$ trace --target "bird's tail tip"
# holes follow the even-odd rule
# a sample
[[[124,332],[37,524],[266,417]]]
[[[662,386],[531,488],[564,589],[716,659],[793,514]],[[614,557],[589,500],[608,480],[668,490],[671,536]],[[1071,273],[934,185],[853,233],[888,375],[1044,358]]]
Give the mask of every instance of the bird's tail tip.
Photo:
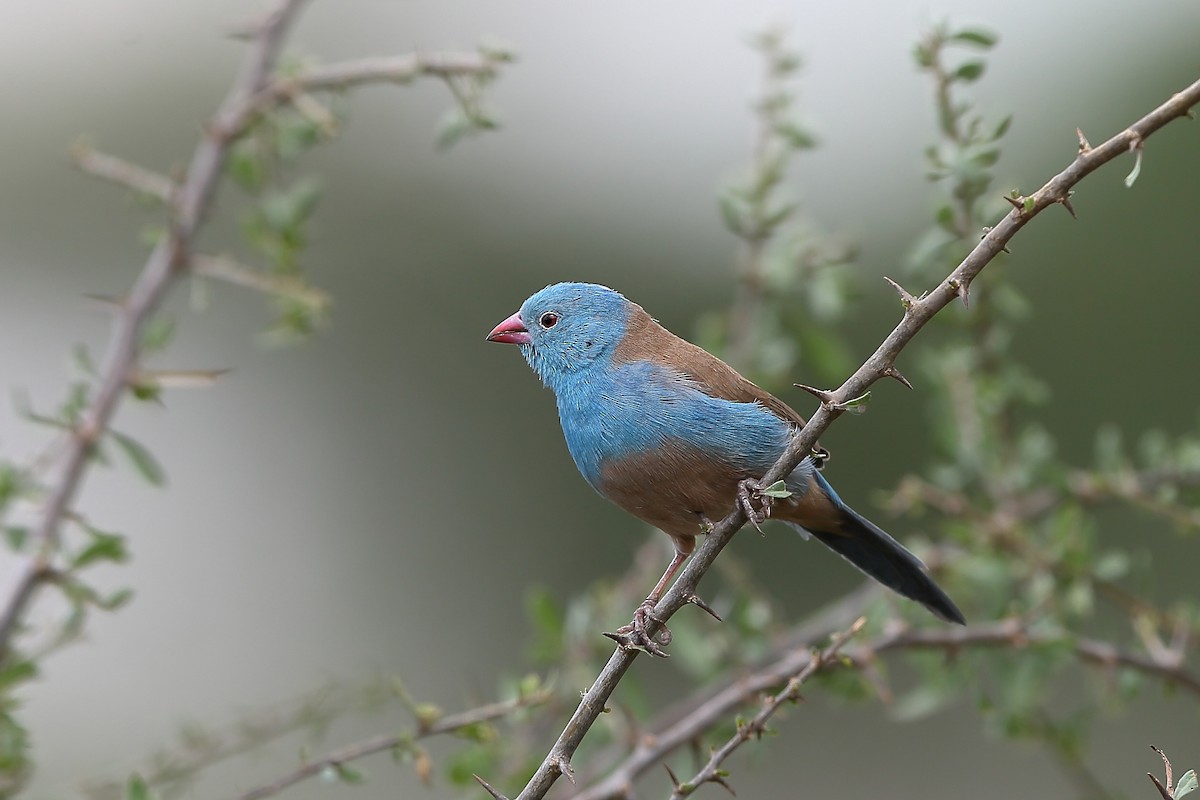
[[[918,601],[935,616],[946,622],[966,626],[966,620],[962,612],[938,585],[929,579],[928,591],[922,592],[925,596],[911,598]]]
[[[935,616],[948,623],[966,625],[965,617],[958,607],[928,573],[920,560],[884,531],[859,514],[843,504],[840,529],[836,534],[812,530],[814,535],[865,573],[899,594],[920,603]]]

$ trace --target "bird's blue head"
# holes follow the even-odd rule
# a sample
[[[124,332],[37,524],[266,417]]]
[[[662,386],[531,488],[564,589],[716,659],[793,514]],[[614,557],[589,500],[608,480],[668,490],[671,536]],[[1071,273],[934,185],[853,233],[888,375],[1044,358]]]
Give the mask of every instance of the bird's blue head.
[[[517,344],[526,359],[545,384],[557,392],[574,378],[598,366],[608,366],[612,352],[624,338],[627,320],[632,304],[616,291],[600,285],[584,283],[559,283],[548,286],[528,298],[517,313],[500,323],[486,338],[490,341]]]

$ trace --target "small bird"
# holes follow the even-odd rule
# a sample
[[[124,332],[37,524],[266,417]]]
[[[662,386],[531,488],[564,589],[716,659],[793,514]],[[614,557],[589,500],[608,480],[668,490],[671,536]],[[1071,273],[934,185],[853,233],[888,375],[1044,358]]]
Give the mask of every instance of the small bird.
[[[532,368],[555,394],[566,444],[582,476],[597,492],[631,514],[668,534],[673,541],[676,555],[629,625],[618,630],[630,645],[665,654],[646,633],[647,620],[666,587],[695,547],[695,538],[740,504],[756,527],[769,514],[833,549],[861,571],[898,593],[919,602],[944,621],[965,624],[961,611],[925,572],[923,563],[884,531],[845,504],[818,470],[824,452],[805,458],[784,481],[790,496],[772,501],[758,481],[781,456],[805,421],[797,412],[706,351],[668,332],[638,305],[601,284],[555,283],[529,297],[517,312],[493,328],[487,341],[516,344]]]

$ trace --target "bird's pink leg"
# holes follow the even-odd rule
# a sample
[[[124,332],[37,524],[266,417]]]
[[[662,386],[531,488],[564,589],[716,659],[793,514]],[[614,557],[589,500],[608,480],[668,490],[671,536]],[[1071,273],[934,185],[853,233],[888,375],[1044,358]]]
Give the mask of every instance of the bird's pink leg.
[[[627,648],[644,649],[652,655],[664,657],[668,655],[647,631],[649,620],[657,621],[661,626],[658,637],[663,646],[671,642],[671,634],[664,621],[654,616],[652,612],[673,578],[690,554],[676,549],[674,556],[661,578],[647,597],[638,607],[631,622],[621,627],[613,634],[604,634]]]
[[[651,592],[643,602],[641,607],[648,607],[652,610],[677,572],[689,555],[689,553],[684,553],[676,550],[673,558],[660,579]]]

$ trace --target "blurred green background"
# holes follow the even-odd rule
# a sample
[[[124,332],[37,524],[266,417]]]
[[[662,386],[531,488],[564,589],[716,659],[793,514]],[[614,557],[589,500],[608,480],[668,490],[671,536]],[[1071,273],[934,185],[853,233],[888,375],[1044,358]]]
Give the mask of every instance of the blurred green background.
[[[624,571],[646,530],[592,493],[575,472],[559,433],[552,399],[513,351],[484,343],[483,335],[533,291],[554,280],[592,280],[614,286],[684,336],[702,313],[728,304],[737,242],[720,224],[715,191],[748,157],[759,65],[744,38],[770,21],[791,23],[793,44],[805,55],[801,103],[823,146],[801,158],[791,182],[813,217],[858,241],[861,296],[853,313],[858,357],[865,357],[899,317],[894,294],[877,276],[900,274],[904,254],[933,211],[919,156],[934,127],[929,87],[911,65],[910,46],[931,21],[983,24],[1002,38],[976,95],[992,118],[1016,114],[999,173],[1029,192],[1074,157],[1076,125],[1098,143],[1197,76],[1200,2],[1152,2],[1135,11],[1122,2],[637,3],[340,0],[312,3],[292,39],[293,50],[326,59],[472,46],[486,33],[513,44],[521,56],[489,94],[505,127],[441,153],[432,147],[437,119],[452,103],[440,83],[371,89],[353,96],[347,133],[304,164],[326,187],[307,264],[336,300],[331,328],[304,346],[268,350],[255,343],[268,318],[258,297],[217,287],[209,311],[193,315],[179,295],[180,338],[156,366],[233,369],[213,390],[168,394],[166,409],[126,406],[116,424],[149,444],[170,472],[166,491],[148,489],[127,471],[95,471],[79,504],[97,524],[132,534],[135,560],[105,577],[138,590],[131,607],[92,622],[87,640],[53,657],[27,703],[39,768],[33,796],[67,796],[85,779],[123,776],[189,719],[216,725],[265,704],[284,703],[330,680],[361,681],[396,671],[414,693],[451,709],[492,696],[498,674],[521,672],[526,588],[544,584],[558,598]],[[239,1],[0,3],[0,356],[0,377],[46,406],[60,399],[73,342],[103,350],[108,320],[83,294],[121,294],[145,256],[137,231],[156,218],[116,189],[71,171],[66,148],[82,134],[102,149],[164,171],[183,162],[238,65],[242,47],[221,32],[252,9]],[[1175,123],[1150,140],[1139,182],[1124,189],[1128,158],[1084,182],[1073,200],[1079,220],[1052,209],[1017,237],[1006,267],[1036,305],[1015,349],[1053,389],[1040,419],[1059,439],[1068,461],[1087,463],[1097,427],[1115,420],[1133,435],[1155,426],[1175,433],[1196,426],[1199,270],[1194,231],[1200,215],[1200,134],[1195,124]],[[782,733],[735,783],[743,796],[773,796],[797,779],[816,795],[851,789],[855,796],[946,796],[969,784],[974,798],[1061,794],[1069,784],[1037,750],[989,740],[969,707],[899,726],[877,705],[834,709],[818,701],[791,716]],[[915,394],[884,385],[867,415],[843,420],[823,439],[838,454],[831,475],[843,496],[905,537],[912,522],[886,519],[876,503],[929,450],[919,381]],[[1163,702],[1151,691],[1132,714],[1096,728],[1094,762],[1113,788],[1143,796],[1153,742],[1185,762],[1199,753],[1194,705]],[[855,584],[856,575],[781,529],[734,544],[762,581],[799,615]],[[295,762],[295,748],[280,747],[205,782],[195,794],[221,797],[276,775]],[[383,758],[359,796],[429,796],[408,771]],[[43,439],[6,405],[0,409],[0,446],[9,455],[33,452]],[[1146,547],[1165,579],[1193,581],[1171,539],[1147,536]],[[329,744],[398,725],[397,717],[343,720]],[[201,246],[229,248],[235,235],[228,208]],[[671,665],[641,660],[634,670],[669,680]],[[348,790],[312,783],[293,793],[306,798]],[[1139,537],[1136,518],[1110,535]],[[785,397],[806,412],[812,400],[797,392]]]

